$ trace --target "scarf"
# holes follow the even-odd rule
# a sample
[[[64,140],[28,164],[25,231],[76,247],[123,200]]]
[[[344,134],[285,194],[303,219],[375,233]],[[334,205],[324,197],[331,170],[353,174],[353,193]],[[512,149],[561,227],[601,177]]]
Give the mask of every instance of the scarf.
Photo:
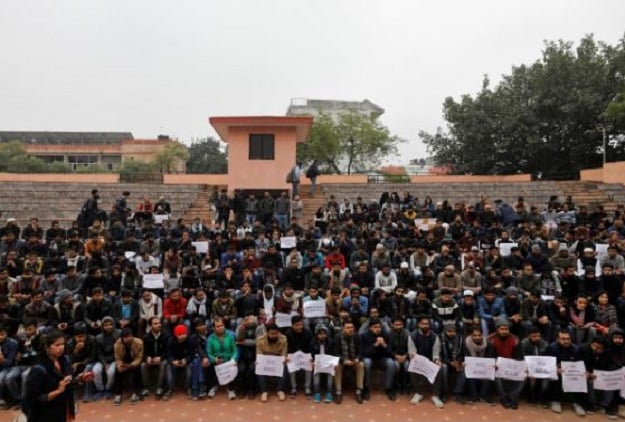
[[[149,320],[151,317],[156,316],[157,304],[156,299],[156,295],[152,293],[151,297],[149,302],[145,302],[143,299],[139,300],[140,308],[140,314],[143,319]]]
[[[206,301],[206,297],[199,302],[196,297],[192,296],[189,301],[187,308],[187,313],[190,315],[197,315],[205,317],[207,316]]]
[[[341,336],[342,355],[344,360],[352,360],[356,358],[355,353],[355,349],[354,336]]]
[[[474,342],[471,336],[468,336],[465,341],[465,345],[471,356],[476,357],[483,357],[485,349],[486,349],[487,345],[487,343],[485,339],[483,339],[482,344],[479,345]]]

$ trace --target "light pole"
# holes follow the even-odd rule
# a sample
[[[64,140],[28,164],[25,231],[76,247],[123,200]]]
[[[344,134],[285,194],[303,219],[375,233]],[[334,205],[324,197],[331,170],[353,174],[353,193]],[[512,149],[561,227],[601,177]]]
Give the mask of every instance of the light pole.
[[[607,160],[606,159],[607,146],[606,141],[607,136],[606,135],[606,130],[610,130],[612,127],[611,125],[597,124],[596,126],[596,130],[602,132],[603,158],[603,166],[605,166]]]

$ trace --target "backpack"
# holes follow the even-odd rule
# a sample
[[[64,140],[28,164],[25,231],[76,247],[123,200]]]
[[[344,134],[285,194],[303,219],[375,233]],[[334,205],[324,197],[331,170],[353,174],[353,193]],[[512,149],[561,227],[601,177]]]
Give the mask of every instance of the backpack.
[[[286,183],[292,183],[293,181],[293,169],[290,169],[286,176]]]

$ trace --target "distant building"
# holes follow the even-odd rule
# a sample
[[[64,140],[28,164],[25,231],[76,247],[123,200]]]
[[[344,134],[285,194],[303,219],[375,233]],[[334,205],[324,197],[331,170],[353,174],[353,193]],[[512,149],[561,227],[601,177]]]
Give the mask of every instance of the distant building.
[[[41,159],[46,162],[59,162],[67,164],[74,170],[83,167],[92,167],[98,166],[104,170],[117,170],[123,161],[130,160],[151,161],[162,147],[173,142],[178,142],[165,135],[159,135],[157,139],[135,139],[131,132],[41,132],[19,131],[0,131],[0,143],[6,143],[12,141],[19,141],[24,144],[27,154]],[[184,163],[179,163],[174,170],[178,172],[184,172]]]
[[[375,119],[381,116],[386,111],[382,108],[366,99],[362,101],[323,100],[315,99],[293,98],[287,110],[286,116],[317,116],[322,113],[328,114],[336,120],[341,112],[356,112]]]

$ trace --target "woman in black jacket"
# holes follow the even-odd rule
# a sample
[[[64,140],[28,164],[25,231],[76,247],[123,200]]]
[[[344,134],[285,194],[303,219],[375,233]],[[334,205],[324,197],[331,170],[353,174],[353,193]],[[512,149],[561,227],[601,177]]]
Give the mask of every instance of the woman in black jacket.
[[[74,396],[72,381],[72,367],[69,359],[65,354],[65,340],[62,333],[54,331],[44,337],[43,342],[44,352],[39,363],[32,368],[27,377],[23,410],[27,417],[28,422],[62,422],[73,421],[75,417]]]

